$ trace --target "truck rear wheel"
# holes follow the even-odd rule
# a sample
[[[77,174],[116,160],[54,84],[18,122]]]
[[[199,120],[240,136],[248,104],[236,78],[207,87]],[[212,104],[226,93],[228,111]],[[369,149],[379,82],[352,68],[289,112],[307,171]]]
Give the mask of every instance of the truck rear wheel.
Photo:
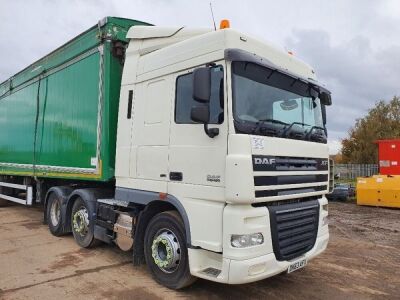
[[[75,201],[72,208],[71,219],[71,226],[74,238],[78,245],[84,248],[88,248],[96,245],[100,242],[94,238],[94,224],[93,213],[90,208],[85,202],[82,198],[78,197]]]
[[[46,208],[46,217],[48,224],[49,229],[51,233],[55,236],[60,236],[64,233],[63,229],[64,219],[63,221],[61,206],[62,208],[62,201],[58,194],[54,192],[52,192],[49,196],[48,202]]]
[[[190,285],[197,279],[190,274],[184,226],[182,220],[176,211],[166,211],[158,214],[152,218],[147,227],[145,235],[145,247],[144,251],[147,265],[150,272],[155,280],[159,283],[171,289],[180,289]]]

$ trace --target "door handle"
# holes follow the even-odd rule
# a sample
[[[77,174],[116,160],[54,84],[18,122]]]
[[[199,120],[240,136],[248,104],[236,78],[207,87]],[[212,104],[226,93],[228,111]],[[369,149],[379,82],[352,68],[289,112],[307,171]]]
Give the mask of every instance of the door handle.
[[[133,90],[129,90],[128,99],[127,117],[127,119],[131,119],[132,114],[131,110],[132,112],[132,108],[133,94]]]
[[[181,181],[183,180],[183,176],[182,172],[170,172],[169,175],[170,180],[173,181]]]

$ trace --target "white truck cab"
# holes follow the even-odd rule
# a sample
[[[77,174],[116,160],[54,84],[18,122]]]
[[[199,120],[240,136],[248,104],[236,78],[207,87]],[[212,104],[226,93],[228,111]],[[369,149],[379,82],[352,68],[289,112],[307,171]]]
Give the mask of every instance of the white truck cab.
[[[148,210],[165,211],[164,207],[173,206],[177,212],[173,217],[181,222],[184,233],[166,219],[159,220],[157,226],[151,213],[146,225],[156,229],[140,233],[135,238],[134,255],[138,260],[152,265],[152,273],[156,280],[169,287],[179,288],[191,283],[193,276],[224,283],[237,284],[255,281],[286,271],[290,272],[302,267],[326,248],[329,237],[327,221],[328,203],[324,195],[328,192],[329,170],[325,106],[331,104],[330,92],[319,83],[312,68],[288,53],[229,28],[213,31],[207,29],[165,28],[154,26],[133,26],[128,33],[129,45],[126,51],[120,98],[117,140],[115,201],[129,207],[130,203],[145,205],[156,203]]]

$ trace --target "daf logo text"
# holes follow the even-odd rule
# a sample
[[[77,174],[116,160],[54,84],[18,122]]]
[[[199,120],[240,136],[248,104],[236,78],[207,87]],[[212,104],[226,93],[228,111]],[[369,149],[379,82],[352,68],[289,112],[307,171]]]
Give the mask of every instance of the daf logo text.
[[[276,162],[275,158],[255,158],[254,161],[255,164],[258,165],[271,165],[276,163]]]

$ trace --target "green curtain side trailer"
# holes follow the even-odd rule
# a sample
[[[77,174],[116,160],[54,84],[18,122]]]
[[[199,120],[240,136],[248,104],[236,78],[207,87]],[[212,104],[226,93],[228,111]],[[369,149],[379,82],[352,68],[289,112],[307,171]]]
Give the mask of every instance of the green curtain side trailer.
[[[0,178],[6,176],[21,176],[39,178],[46,178],[108,182],[113,180],[114,173],[118,105],[123,64],[124,52],[127,41],[125,36],[129,28],[136,25],[151,25],[140,21],[111,17],[107,17],[94,26],[2,83],[0,89]],[[8,186],[2,186],[2,191],[6,190]],[[26,193],[36,192],[30,190]]]

